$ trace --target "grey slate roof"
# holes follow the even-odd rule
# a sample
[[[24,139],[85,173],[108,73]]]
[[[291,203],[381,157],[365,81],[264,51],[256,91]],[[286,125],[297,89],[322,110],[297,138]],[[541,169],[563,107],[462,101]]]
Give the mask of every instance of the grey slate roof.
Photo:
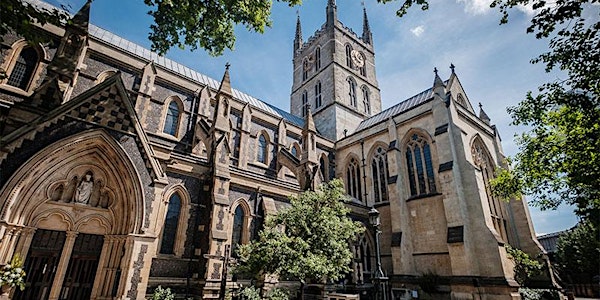
[[[428,101],[433,97],[433,88],[430,88],[405,100],[369,118],[364,120],[360,123],[355,131],[356,132],[369,127],[376,124],[407,111]]]
[[[155,64],[188,79],[201,84],[206,85],[214,89],[218,89],[220,82],[208,76],[191,69],[168,58],[159,55],[145,48],[97,26],[89,23],[89,33],[92,38],[99,40],[110,45],[147,61],[154,61]],[[284,119],[292,124],[303,127],[304,121],[303,119],[292,115],[262,101],[252,96],[242,92],[236,89],[232,89],[233,95],[235,99],[248,103],[257,108]],[[25,0],[38,7],[48,10],[61,9],[40,0]]]

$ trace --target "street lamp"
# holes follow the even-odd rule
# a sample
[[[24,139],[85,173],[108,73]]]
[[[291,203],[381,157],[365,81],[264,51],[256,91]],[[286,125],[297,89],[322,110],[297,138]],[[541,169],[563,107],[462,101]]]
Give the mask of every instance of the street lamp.
[[[388,279],[384,274],[382,270],[381,261],[380,246],[379,237],[381,233],[380,226],[380,214],[374,207],[368,212],[370,225],[372,225],[374,229],[375,233],[376,251],[376,260],[377,270],[376,270],[373,278],[376,291],[375,300],[386,300],[387,296],[385,292],[385,283]]]

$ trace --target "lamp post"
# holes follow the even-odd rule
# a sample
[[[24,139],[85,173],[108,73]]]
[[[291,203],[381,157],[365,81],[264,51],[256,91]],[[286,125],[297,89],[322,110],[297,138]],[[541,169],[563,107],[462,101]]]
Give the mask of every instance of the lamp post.
[[[380,226],[380,213],[373,207],[369,212],[369,222],[373,227],[375,232],[376,254],[376,270],[373,278],[376,291],[375,298],[377,300],[387,300],[387,296],[384,289],[385,283],[388,279],[384,274],[382,270],[381,262],[381,258],[379,237],[381,233]]]

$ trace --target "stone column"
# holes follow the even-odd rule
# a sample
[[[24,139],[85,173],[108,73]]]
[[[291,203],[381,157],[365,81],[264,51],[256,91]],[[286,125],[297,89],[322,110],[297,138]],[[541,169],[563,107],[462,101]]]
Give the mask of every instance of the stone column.
[[[78,232],[67,231],[65,241],[59,262],[55,274],[54,280],[50,291],[49,300],[58,300],[59,295],[62,288],[63,281],[69,264],[74,244],[77,238]]]
[[[0,264],[5,264],[11,261],[15,246],[19,236],[19,229],[11,225],[5,225],[4,235],[2,238],[0,248]]]
[[[21,256],[23,260],[25,260],[28,254],[29,249],[31,245],[35,232],[37,229],[33,227],[26,227],[21,230],[21,236],[19,240],[15,249],[20,255]]]
[[[122,272],[120,266],[121,260],[124,254],[124,247],[126,236],[114,235],[106,235],[101,255],[99,261],[94,284],[92,291],[91,299],[103,298],[111,298],[114,290],[120,282],[119,281],[120,273]]]

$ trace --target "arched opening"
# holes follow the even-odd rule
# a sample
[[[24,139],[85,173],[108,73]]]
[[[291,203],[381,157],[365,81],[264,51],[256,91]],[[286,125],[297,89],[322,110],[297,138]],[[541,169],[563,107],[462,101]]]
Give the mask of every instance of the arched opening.
[[[125,281],[120,279],[130,271],[121,269],[122,256],[109,260],[110,253],[124,253],[130,245],[126,244],[126,236],[141,233],[144,226],[144,198],[138,173],[127,153],[110,135],[101,130],[93,130],[61,140],[45,148],[31,158],[15,172],[0,192],[2,245],[0,245],[0,261],[7,262],[15,252],[25,257],[25,270],[37,276],[28,276],[25,292],[16,292],[14,299],[32,299],[62,297],[66,299],[85,299],[93,297],[113,297],[112,291],[119,288]],[[40,267],[58,270],[51,276],[41,271]]]
[[[17,87],[23,90],[27,90],[32,80],[35,71],[39,61],[39,57],[38,53],[35,48],[30,46],[25,46],[20,52],[16,60],[8,78],[7,83],[9,85]]]

